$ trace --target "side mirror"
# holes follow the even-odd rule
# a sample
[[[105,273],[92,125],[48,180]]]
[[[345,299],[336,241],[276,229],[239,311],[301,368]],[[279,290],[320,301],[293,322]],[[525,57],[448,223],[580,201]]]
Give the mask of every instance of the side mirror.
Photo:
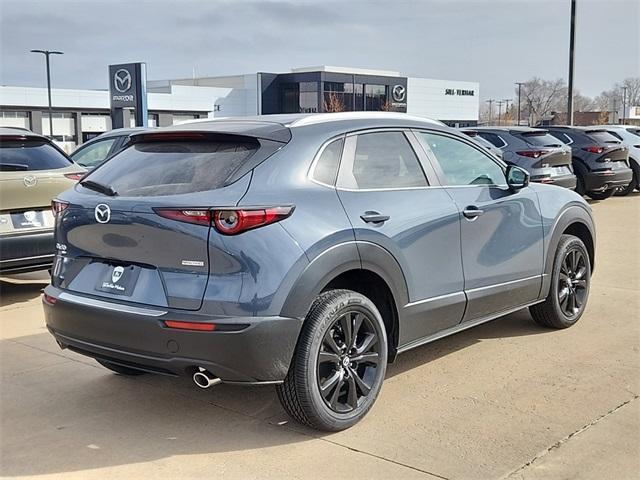
[[[513,191],[519,190],[528,186],[530,181],[530,174],[525,170],[521,168],[514,165],[508,165],[506,172],[506,178],[508,187]]]

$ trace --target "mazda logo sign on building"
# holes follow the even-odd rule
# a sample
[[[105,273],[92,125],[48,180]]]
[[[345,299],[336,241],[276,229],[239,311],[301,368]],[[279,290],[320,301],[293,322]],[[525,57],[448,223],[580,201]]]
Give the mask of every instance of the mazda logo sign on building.
[[[406,97],[406,88],[402,85],[399,84],[392,87],[392,96],[394,101],[399,102],[404,102]]]
[[[105,204],[99,204],[95,207],[94,214],[95,218],[98,223],[107,223],[110,221],[111,211],[109,206]]]
[[[131,74],[128,70],[124,69],[118,69],[115,73],[113,79],[113,83],[114,87],[118,92],[122,93],[126,92],[131,89],[132,83],[132,78]]]

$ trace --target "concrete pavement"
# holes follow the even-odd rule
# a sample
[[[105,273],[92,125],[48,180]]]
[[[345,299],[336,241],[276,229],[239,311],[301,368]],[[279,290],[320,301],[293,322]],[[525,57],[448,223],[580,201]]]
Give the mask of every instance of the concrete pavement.
[[[379,478],[524,479],[613,478],[620,480],[639,478],[640,464],[640,194],[593,203],[598,228],[597,263],[588,309],[578,325],[563,331],[546,330],[534,324],[526,310],[405,353],[389,369],[379,400],[365,420],[346,432],[322,434],[297,425],[284,414],[271,387],[244,388],[222,385],[204,392],[187,380],[152,376],[129,378],[114,375],[86,357],[60,350],[45,329],[39,295],[44,284],[32,275],[3,280],[0,284],[1,381],[0,386],[0,473],[3,477],[104,479],[115,478]]]

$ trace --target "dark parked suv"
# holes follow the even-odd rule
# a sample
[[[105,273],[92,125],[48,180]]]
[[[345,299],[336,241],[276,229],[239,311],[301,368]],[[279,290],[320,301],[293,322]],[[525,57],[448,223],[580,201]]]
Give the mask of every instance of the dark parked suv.
[[[89,356],[119,374],[135,375],[146,372],[190,376],[203,389],[217,383],[275,384],[284,409],[297,420],[318,429],[339,430],[353,425],[370,410],[381,388],[387,365],[399,353],[528,306],[539,324],[562,329],[578,321],[586,306],[594,259],[595,231],[589,205],[571,190],[530,183],[525,170],[504,164],[463,134],[422,118],[390,113],[339,113],[312,115],[280,115],[187,124],[134,135],[129,147],[98,167],[55,201],[57,254],[51,281],[43,296],[47,327],[62,347]]]
[[[532,181],[557,185],[572,189],[576,188],[576,178],[573,172],[571,154],[571,149],[550,134],[547,130],[535,128],[511,126],[503,127],[478,127],[473,129],[477,134],[503,151],[502,159],[507,163],[522,167],[530,173]]]
[[[633,181],[633,174],[628,162],[628,148],[617,138],[600,127],[583,127],[549,126],[548,129],[551,135],[571,147],[573,160],[574,171],[577,178],[576,191],[582,195],[586,194],[593,199],[600,200],[610,197],[620,187],[626,187]]]

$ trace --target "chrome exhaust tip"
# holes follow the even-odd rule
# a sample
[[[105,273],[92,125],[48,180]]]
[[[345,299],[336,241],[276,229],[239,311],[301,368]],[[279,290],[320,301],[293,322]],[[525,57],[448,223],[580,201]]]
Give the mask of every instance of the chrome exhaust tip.
[[[193,380],[196,385],[201,388],[204,389],[214,386],[222,382],[221,379],[215,376],[210,372],[206,370],[199,367],[199,371],[195,372],[193,376]]]

